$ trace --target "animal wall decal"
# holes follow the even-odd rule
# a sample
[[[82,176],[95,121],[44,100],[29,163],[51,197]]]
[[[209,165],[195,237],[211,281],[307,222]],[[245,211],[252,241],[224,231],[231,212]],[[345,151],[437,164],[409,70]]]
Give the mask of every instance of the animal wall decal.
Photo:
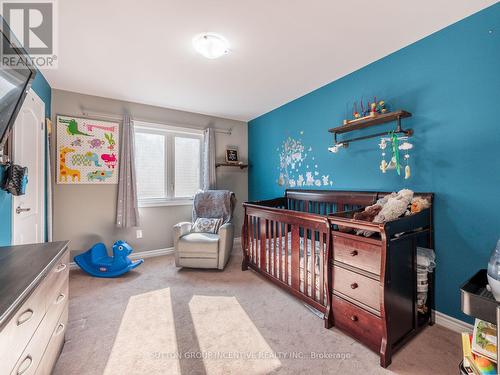
[[[85,125],[90,133],[91,132],[95,129],[100,129],[104,131],[108,131],[112,133],[115,132],[115,126],[106,126],[91,124],[87,124]]]
[[[302,130],[298,138],[288,137],[282,142],[281,146],[276,149],[279,156],[279,164],[278,168],[279,174],[277,181],[278,185],[286,187],[311,187],[332,186],[333,182],[328,174],[324,174],[320,173],[318,164],[316,162],[312,147],[306,147],[303,142],[301,137],[304,133]]]
[[[64,116],[57,116],[57,148],[60,153],[57,159],[57,182],[63,184],[116,184],[118,180],[118,172],[114,172],[119,164],[119,156],[117,152],[120,140],[119,123]]]
[[[76,147],[81,147],[82,145],[82,139],[80,138],[75,139],[72,143],[71,141],[71,146]]]
[[[89,172],[87,175],[87,179],[90,181],[98,181],[102,182],[109,178],[113,176],[113,171],[106,171],[102,170],[102,171],[97,170],[93,172]]]
[[[101,164],[99,164],[99,155],[93,152],[88,152],[85,154],[87,158],[90,162],[93,162],[95,167],[101,167]]]
[[[87,155],[85,154],[74,154],[72,155],[71,156],[71,161],[73,165],[78,166],[90,166],[91,163]]]
[[[104,162],[108,168],[115,168],[117,160],[115,155],[114,153],[112,154],[103,154],[102,153],[101,158]]]
[[[78,124],[75,119],[67,119],[69,120],[63,119],[65,120],[61,120],[61,124],[62,123],[66,125],[66,130],[69,135],[77,135],[90,136],[90,134],[88,134],[84,133],[79,130]]]
[[[116,143],[113,137],[113,133],[105,133],[104,135],[108,143],[108,147],[107,148],[111,151],[113,151],[115,147]]]
[[[66,182],[68,181],[68,177],[71,177],[71,181],[74,182],[77,180],[79,183],[81,179],[81,175],[79,170],[69,168],[66,164],[66,154],[75,152],[75,150],[71,148],[67,147],[63,147],[60,151],[59,158],[59,180],[60,182],[64,180]]]
[[[93,139],[88,141],[89,144],[92,149],[99,149],[103,146],[105,142],[103,140],[96,138]]]

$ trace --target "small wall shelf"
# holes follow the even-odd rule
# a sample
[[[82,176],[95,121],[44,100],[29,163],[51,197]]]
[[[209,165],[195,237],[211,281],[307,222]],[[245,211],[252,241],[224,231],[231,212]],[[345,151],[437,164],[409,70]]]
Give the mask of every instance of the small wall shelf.
[[[329,132],[334,134],[335,144],[343,144],[345,148],[350,142],[387,135],[388,132],[379,133],[355,138],[338,141],[337,139],[337,135],[363,129],[374,126],[395,121],[397,121],[397,126],[394,132],[397,133],[402,133],[410,137],[413,133],[413,129],[408,129],[404,130],[401,126],[401,119],[404,118],[411,117],[412,114],[403,110],[399,110],[391,112],[377,115],[373,117],[360,119],[341,126],[329,129]]]
[[[240,169],[244,169],[248,167],[248,164],[230,163],[222,162],[220,163],[216,163],[216,168],[221,167],[239,167]]]

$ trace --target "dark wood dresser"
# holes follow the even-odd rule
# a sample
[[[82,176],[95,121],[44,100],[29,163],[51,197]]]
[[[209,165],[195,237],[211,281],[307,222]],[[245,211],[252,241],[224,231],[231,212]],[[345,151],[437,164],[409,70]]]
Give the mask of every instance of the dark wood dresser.
[[[63,347],[68,317],[69,259],[68,242],[58,242],[4,247],[0,247],[0,352],[2,356],[0,363],[0,374],[21,374],[26,375],[33,374],[50,375]]]
[[[417,310],[417,247],[433,248],[432,209],[426,209],[419,213],[382,224],[376,224],[351,219],[354,211],[333,214],[329,219],[332,227],[331,296],[331,319],[334,326],[363,343],[368,347],[380,354],[380,366],[387,367],[391,362],[392,353],[425,326],[432,323],[431,313],[433,306],[433,274],[429,274],[428,298],[423,312]],[[368,237],[338,231],[339,226],[374,231],[374,236]]]

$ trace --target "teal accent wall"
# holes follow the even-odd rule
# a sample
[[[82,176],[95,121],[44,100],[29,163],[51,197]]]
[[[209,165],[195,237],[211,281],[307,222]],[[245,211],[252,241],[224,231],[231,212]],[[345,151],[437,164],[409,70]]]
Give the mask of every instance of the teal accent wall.
[[[500,2],[369,65],[249,122],[249,198],[253,200],[282,196],[285,188],[277,183],[279,176],[279,150],[286,137],[301,139],[306,148],[311,169],[317,164],[321,175],[328,174],[333,184],[329,189],[344,190],[371,190],[396,191],[405,187],[418,191],[435,193],[435,236],[438,267],[436,273],[436,309],[461,320],[468,320],[460,309],[460,285],[480,268],[486,268],[489,256],[500,236],[500,116]],[[392,172],[383,175],[379,169],[381,154],[377,138],[356,142],[334,155],[326,150],[334,141],[327,129],[341,124],[352,104],[362,96],[366,99],[375,96],[386,101],[392,109],[404,109],[413,113],[413,117],[403,121],[403,126],[414,128],[415,134],[411,141],[415,145],[411,155],[412,177],[407,181]],[[351,136],[391,129],[384,125]]]
[[[5,193],[4,191],[0,190],[0,246],[5,246],[10,245],[11,241],[11,216],[12,202],[10,194]],[[4,172],[0,166],[0,181],[2,181]]]
[[[1,190],[0,191],[0,246],[6,246],[11,244],[11,240],[12,222],[11,218],[12,206],[12,199],[11,195]],[[36,76],[32,84],[32,88],[39,97],[44,101],[46,117],[50,118],[51,114],[51,87],[42,74],[43,73],[37,72]],[[0,176],[3,176],[3,172],[0,167]]]

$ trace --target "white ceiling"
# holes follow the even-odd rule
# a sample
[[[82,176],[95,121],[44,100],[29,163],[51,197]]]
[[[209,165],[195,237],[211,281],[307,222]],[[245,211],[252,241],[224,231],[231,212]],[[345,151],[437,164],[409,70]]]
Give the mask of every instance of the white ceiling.
[[[480,10],[496,2],[492,0],[430,0],[412,1],[390,0],[379,1],[367,0],[197,0],[60,0],[59,5],[59,68],[55,70],[42,72],[54,88],[247,121],[322,86]],[[194,53],[191,42],[193,36],[204,31],[218,32],[231,42],[232,53],[214,61],[206,59]]]

